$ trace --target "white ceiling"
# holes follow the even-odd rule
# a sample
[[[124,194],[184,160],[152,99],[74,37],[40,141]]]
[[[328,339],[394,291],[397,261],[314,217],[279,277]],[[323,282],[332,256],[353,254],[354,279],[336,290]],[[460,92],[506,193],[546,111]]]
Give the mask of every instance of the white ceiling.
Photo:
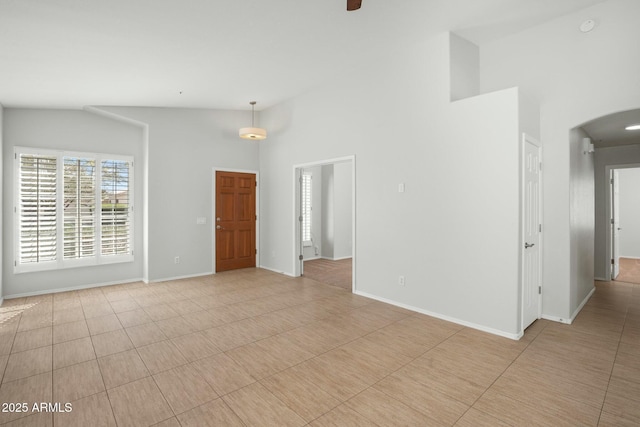
[[[364,0],[361,10],[347,13],[345,0],[0,0],[0,103],[9,107],[79,108],[85,105],[114,105],[249,109],[248,102],[256,99],[258,110],[305,92],[329,77],[346,73],[352,63],[375,54],[449,29],[479,44],[507,35],[604,0]]]
[[[587,123],[581,126],[593,140],[595,148],[635,144],[640,144],[640,130],[628,131],[624,129],[628,126],[636,124],[640,125],[640,110],[639,109],[616,113],[598,118]]]

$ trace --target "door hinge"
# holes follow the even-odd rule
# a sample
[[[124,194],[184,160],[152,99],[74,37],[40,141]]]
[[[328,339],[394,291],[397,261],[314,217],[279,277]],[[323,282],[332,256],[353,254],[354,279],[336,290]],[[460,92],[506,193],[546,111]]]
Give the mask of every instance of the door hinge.
[[[542,232],[542,226],[543,225],[539,224],[539,232]]]
[[[541,295],[541,285],[540,287],[539,285],[538,290],[539,295]]]
[[[299,260],[303,260],[303,255],[299,255]]]
[[[257,254],[257,249],[255,249],[255,254]]]
[[[614,259],[611,259],[611,264],[614,265],[615,264]]]
[[[539,170],[542,171],[542,162],[540,162],[539,165]]]
[[[256,180],[255,182],[255,186],[257,187],[257,183],[258,184]]]
[[[298,219],[300,223],[301,222],[303,221],[303,217],[301,216],[300,215]]]
[[[612,177],[610,180],[610,184],[613,184],[614,183],[614,179]]]
[[[614,224],[614,219],[611,219],[610,222],[612,224]]]

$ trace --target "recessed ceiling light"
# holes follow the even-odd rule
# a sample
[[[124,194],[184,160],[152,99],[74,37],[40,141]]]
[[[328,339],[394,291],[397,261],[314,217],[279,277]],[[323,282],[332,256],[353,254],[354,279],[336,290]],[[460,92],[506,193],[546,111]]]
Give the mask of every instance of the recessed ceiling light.
[[[595,28],[595,21],[591,19],[588,19],[581,23],[580,27],[579,27],[581,32],[586,33],[590,32],[591,31]]]
[[[636,124],[628,126],[624,129],[629,130],[640,130],[640,124]]]

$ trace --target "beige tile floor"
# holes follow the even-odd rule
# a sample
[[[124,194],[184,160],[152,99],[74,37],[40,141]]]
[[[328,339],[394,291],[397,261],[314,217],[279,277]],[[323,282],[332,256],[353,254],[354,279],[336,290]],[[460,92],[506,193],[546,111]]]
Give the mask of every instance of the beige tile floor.
[[[258,269],[248,269],[199,278],[147,285],[135,283],[6,301],[0,310],[0,403],[27,402],[29,412],[0,412],[2,426],[290,426],[501,426],[516,425],[569,426],[640,426],[640,285],[621,283],[597,283],[597,291],[571,326],[541,320],[533,324],[520,342],[505,339],[356,296],[340,288],[301,278],[295,279]],[[32,404],[41,402],[72,403],[72,412],[32,413]]]

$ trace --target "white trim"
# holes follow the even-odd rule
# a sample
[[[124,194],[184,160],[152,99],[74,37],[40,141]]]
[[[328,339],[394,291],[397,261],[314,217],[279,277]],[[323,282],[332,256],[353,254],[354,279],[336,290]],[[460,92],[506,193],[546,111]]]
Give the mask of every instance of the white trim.
[[[209,272],[200,273],[185,275],[169,277],[164,278],[154,279],[148,283],[159,283],[168,281],[185,279],[212,275],[215,273],[212,271],[207,271]]]
[[[567,319],[555,316],[554,316],[543,314],[542,316],[542,320],[543,319],[556,322],[570,325],[572,322],[572,320],[571,319]]]
[[[640,257],[628,256],[626,256],[620,255],[619,258],[632,259],[636,260],[640,260]]]
[[[255,198],[256,226],[255,236],[256,240],[255,244],[256,252],[255,265],[260,266],[260,256],[261,252],[260,247],[260,222],[261,218],[260,211],[260,175],[258,170],[239,169],[214,166],[212,169],[212,187],[210,193],[212,196],[212,209],[210,217],[212,244],[212,257],[211,262],[213,274],[216,274],[216,239],[215,232],[216,192],[216,171],[226,172],[241,173],[254,174],[256,178]]]
[[[289,277],[296,277],[291,272],[287,272],[279,270],[265,266],[260,265],[259,268],[274,272],[276,273],[285,275]]]
[[[422,309],[409,305],[401,303],[364,292],[358,291],[354,291],[354,294],[372,299],[426,315],[460,325],[485,332],[495,335],[514,340],[519,340],[524,336],[524,332],[514,333],[510,333],[496,329],[487,327],[470,322],[448,316]]]
[[[589,293],[583,300],[573,313],[569,322],[572,323],[575,319],[579,313],[589,300],[596,290],[595,286],[594,286]]]
[[[344,257],[339,257],[329,258],[325,258],[333,261],[338,261],[342,260],[349,259],[353,258],[353,256],[346,256]],[[326,257],[322,257],[324,258]]]
[[[603,218],[603,222],[606,232],[605,259],[599,261],[605,263],[605,277],[611,278],[611,261],[610,263],[612,252],[612,239],[611,232],[612,234],[611,222],[612,216],[611,205],[612,201],[611,186],[611,170],[620,169],[625,169],[640,168],[640,163],[635,163],[631,164],[623,164],[605,165],[605,180],[604,185],[605,195],[604,199],[605,207],[605,218]],[[604,281],[608,281],[612,279],[607,279]],[[598,260],[594,260],[594,262],[598,262]]]
[[[300,239],[299,221],[297,219],[299,215],[299,208],[296,202],[299,188],[297,170],[311,167],[341,163],[351,162],[352,180],[352,195],[351,199],[352,207],[352,256],[353,260],[352,265],[352,292],[356,293],[357,284],[356,275],[356,249],[357,245],[356,232],[357,219],[356,204],[356,157],[354,153],[353,155],[305,163],[293,164],[293,195],[292,199],[293,207],[293,232],[292,253],[293,263],[292,265],[293,277],[299,277],[301,274],[300,262],[298,258],[299,254],[298,252]]]
[[[56,149],[14,146],[14,179],[13,232],[14,240],[13,257],[13,274],[19,274],[108,264],[134,262],[135,245],[135,159],[132,155],[71,151]],[[56,224],[57,230],[56,243],[57,253],[55,260],[21,264],[21,244],[20,235],[21,213],[19,209],[21,189],[21,154],[41,156],[50,156],[56,158]],[[92,257],[65,259],[64,254],[64,225],[65,221],[63,201],[65,196],[64,189],[64,162],[67,157],[78,158],[87,158],[95,162],[94,170],[95,178],[95,203],[96,209],[94,220],[94,231],[95,252]],[[114,160],[128,163],[128,178],[127,182],[129,198],[129,232],[128,236],[129,254],[103,255],[101,250],[103,239],[101,226],[102,222],[101,199],[103,162]]]
[[[542,317],[544,319],[561,323],[571,325],[579,313],[589,300],[596,290],[596,287],[594,286],[587,296],[584,299],[581,303],[576,309],[569,319],[559,317],[555,316],[543,315]]]
[[[122,284],[134,283],[143,281],[142,278],[136,278],[134,279],[125,279],[121,281],[114,281],[84,285],[46,290],[36,291],[18,294],[10,295],[5,296],[4,298],[9,299],[24,297],[52,294],[71,291],[94,288],[101,287],[112,286]]]
[[[607,282],[611,280],[609,279],[607,279],[599,277],[594,277],[594,280],[597,281],[603,281]]]

